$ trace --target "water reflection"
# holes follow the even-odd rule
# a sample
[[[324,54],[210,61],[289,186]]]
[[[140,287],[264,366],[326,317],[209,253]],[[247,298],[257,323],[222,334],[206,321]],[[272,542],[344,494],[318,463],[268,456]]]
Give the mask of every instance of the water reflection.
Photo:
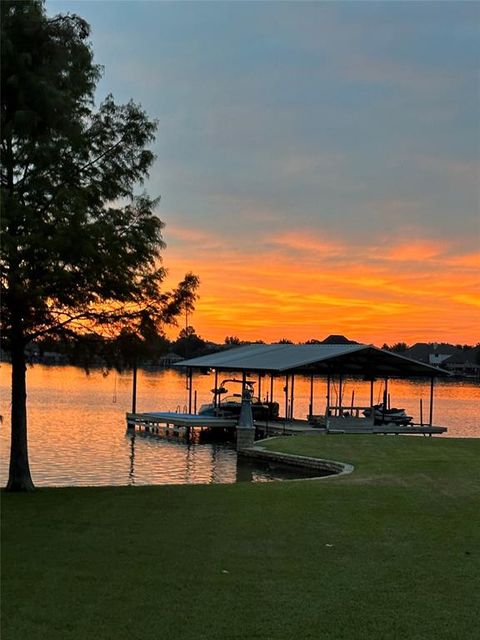
[[[128,485],[131,486],[135,484],[135,446],[136,432],[132,431],[130,438],[131,443],[130,446],[130,463],[128,477],[129,480]]]
[[[202,443],[201,433],[197,430],[190,439],[163,435],[150,432],[140,431],[132,433],[127,431],[126,437],[130,442],[130,451],[129,484],[134,485],[136,481],[135,440],[148,440],[157,447],[158,453],[155,479],[163,484],[193,484],[204,483],[209,484],[243,482],[262,482],[300,478],[316,477],[328,474],[271,462],[238,457],[232,443]],[[174,448],[179,455],[172,455],[172,448]]]
[[[129,467],[128,480],[129,484],[156,484],[163,483],[185,484],[235,482],[236,453],[231,444],[202,443],[198,431],[189,439],[176,435],[164,435],[151,432],[141,431],[133,432],[129,430],[125,433],[125,439],[129,444]]]
[[[87,377],[82,369],[71,367],[48,367],[38,365],[28,370],[28,398],[30,463],[34,480],[38,486],[101,485],[138,485],[142,484],[235,482],[239,477],[260,481],[263,473],[271,474],[272,470],[249,471],[237,463],[237,456],[231,445],[207,442],[197,432],[188,445],[175,437],[165,439],[142,433],[126,433],[125,414],[131,407],[131,374],[103,376],[101,371],[93,371]],[[480,437],[479,412],[480,384],[469,381],[442,381],[437,384],[433,423],[449,427],[448,436]],[[177,405],[184,406],[186,398],[185,378],[175,370],[139,372],[137,405],[139,411],[160,410],[174,410]],[[10,433],[10,366],[2,364],[0,370],[0,413],[5,417],[0,429],[0,482],[3,487],[7,479]],[[429,392],[429,381],[414,382],[392,380],[389,386],[393,404],[404,408],[418,418],[418,401],[422,396],[427,403]],[[308,411],[310,388],[309,379],[298,377],[295,386],[295,416],[305,417]],[[212,376],[196,376],[193,382],[199,405],[211,400]],[[369,399],[369,384],[347,379],[344,393],[348,398],[355,389],[355,401],[360,404]],[[325,381],[319,379],[315,385],[314,412],[322,413],[325,403]],[[274,398],[281,399],[283,379],[274,379]],[[270,393],[270,380],[263,380],[262,389]]]
[[[330,472],[317,470],[307,470],[300,467],[279,464],[266,461],[254,460],[242,457],[238,457],[237,462],[237,482],[261,482],[276,481],[327,476],[332,474]]]

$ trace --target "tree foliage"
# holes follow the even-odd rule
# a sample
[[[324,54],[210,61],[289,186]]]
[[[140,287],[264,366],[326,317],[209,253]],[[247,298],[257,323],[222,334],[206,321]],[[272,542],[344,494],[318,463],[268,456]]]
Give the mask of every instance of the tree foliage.
[[[2,247],[0,265],[3,334],[12,351],[12,449],[9,488],[30,488],[26,445],[25,378],[24,347],[31,339],[56,334],[78,335],[87,332],[113,336],[125,332],[143,336],[159,330],[163,323],[173,322],[182,309],[192,309],[199,280],[189,273],[177,289],[166,293],[160,289],[166,272],[161,262],[163,224],[154,213],[158,200],[134,190],[144,182],[155,158],[147,146],[153,141],[157,124],[135,102],[118,106],[110,95],[96,109],[93,95],[102,70],[94,62],[89,40],[89,26],[82,18],[70,14],[47,18],[40,0],[17,2],[7,0],[1,3],[2,54],[1,141],[2,149],[1,182],[2,208],[1,215]]]
[[[383,344],[382,349],[390,351],[394,353],[398,353],[400,354],[405,352],[409,349],[409,345],[407,343],[403,342],[398,342],[391,345],[389,345],[385,343]]]
[[[206,342],[196,332],[193,326],[188,325],[188,326],[180,330],[177,340],[173,344],[174,351],[183,357],[187,358],[194,357],[200,354],[205,350]]]

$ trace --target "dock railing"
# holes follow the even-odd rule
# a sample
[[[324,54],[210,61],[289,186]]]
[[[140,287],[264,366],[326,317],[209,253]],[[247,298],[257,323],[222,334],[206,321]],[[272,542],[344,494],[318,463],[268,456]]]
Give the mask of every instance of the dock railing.
[[[360,415],[360,412],[368,411],[371,412],[373,408],[370,406],[350,405],[331,405],[327,406],[325,415],[328,417],[352,417],[361,418],[365,416]]]
[[[361,405],[350,405],[346,406],[342,405],[332,405],[328,406],[324,414],[317,415],[311,414],[307,416],[308,423],[312,426],[328,429],[332,427],[336,427],[340,426],[345,427],[373,428],[374,424],[374,417],[372,407]],[[370,415],[366,416],[362,414],[365,411],[369,411]]]

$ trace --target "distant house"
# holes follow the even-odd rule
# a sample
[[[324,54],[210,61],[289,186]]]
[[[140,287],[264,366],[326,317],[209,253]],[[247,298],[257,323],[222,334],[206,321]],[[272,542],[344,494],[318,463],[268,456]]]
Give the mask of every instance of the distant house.
[[[158,363],[162,366],[169,366],[178,362],[179,362],[184,359],[183,357],[173,352],[168,352],[159,358]]]
[[[43,364],[50,365],[65,365],[70,363],[67,356],[63,354],[56,352],[50,351],[46,351],[39,357],[39,361]]]
[[[480,377],[480,344],[475,347],[470,349],[459,349],[451,356],[442,363],[442,366],[456,375]]]
[[[454,346],[447,343],[417,343],[402,354],[406,357],[435,366],[443,366],[443,362],[445,361],[458,351],[461,351]]]

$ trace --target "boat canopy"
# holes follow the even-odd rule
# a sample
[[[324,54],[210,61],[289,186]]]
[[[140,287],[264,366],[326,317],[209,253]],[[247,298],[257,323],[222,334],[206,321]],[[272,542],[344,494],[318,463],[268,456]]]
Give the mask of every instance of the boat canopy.
[[[332,374],[362,376],[369,379],[384,377],[398,377],[402,378],[419,377],[437,377],[450,376],[448,371],[366,344],[312,344],[304,345],[282,344],[253,344],[233,348],[208,355],[184,360],[173,365],[177,367],[184,367],[197,370],[209,370],[265,373],[276,374],[288,373]]]

